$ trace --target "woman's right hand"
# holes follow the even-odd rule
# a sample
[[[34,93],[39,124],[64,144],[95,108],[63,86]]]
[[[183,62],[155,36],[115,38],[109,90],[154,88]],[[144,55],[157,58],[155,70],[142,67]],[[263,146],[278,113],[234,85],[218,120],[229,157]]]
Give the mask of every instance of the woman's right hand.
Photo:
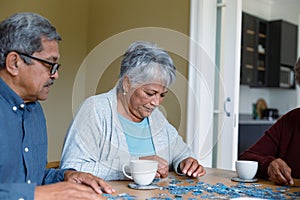
[[[147,156],[141,157],[138,159],[143,160],[154,160],[158,162],[158,167],[156,175],[156,178],[166,178],[168,175],[169,169],[168,162],[164,159],[156,155],[151,155],[153,156]]]

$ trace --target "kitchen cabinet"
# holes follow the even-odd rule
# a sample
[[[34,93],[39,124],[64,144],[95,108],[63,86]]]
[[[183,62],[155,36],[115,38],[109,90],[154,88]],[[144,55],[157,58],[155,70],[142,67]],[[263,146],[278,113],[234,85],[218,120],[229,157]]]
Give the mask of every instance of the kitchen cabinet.
[[[241,66],[240,83],[252,87],[270,87],[294,89],[295,87],[295,82],[293,68],[297,58],[297,26],[283,20],[268,21],[243,12],[242,17],[242,30],[241,53]]]
[[[243,12],[242,17],[242,40],[241,45],[242,43],[241,52],[241,75],[240,79],[242,84],[244,84],[257,87],[262,86],[266,86],[267,73],[266,72],[268,64],[267,53],[268,55],[268,23],[267,21],[254,16]]]
[[[269,22],[269,32],[272,33],[269,37],[269,64],[268,83],[268,87],[276,87],[295,88],[295,83],[293,69],[295,63],[297,59],[297,26],[288,22],[281,20],[278,20]]]

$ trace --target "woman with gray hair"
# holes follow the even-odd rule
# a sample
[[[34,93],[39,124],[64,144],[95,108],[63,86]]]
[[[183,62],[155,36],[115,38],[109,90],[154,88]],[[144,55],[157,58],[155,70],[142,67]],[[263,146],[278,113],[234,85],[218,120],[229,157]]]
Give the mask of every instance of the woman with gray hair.
[[[122,165],[133,159],[139,159],[154,160],[158,162],[157,178],[163,178],[167,177],[169,170],[174,170],[179,174],[185,175],[193,177],[203,176],[205,173],[204,167],[197,162],[196,157],[178,134],[176,130],[167,120],[157,107],[162,103],[164,97],[168,91],[168,87],[175,81],[176,75],[176,70],[172,60],[168,53],[154,44],[149,42],[135,42],[129,47],[122,60],[119,81],[116,87],[107,93],[90,97],[84,102],[76,115],[67,135],[63,150],[61,162],[62,167],[68,167],[91,173],[106,180],[121,180],[126,178],[122,172]]]

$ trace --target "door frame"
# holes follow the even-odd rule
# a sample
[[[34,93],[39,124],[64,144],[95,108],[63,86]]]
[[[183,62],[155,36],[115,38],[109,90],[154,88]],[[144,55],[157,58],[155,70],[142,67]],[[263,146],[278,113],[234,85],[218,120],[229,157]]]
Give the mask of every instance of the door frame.
[[[220,1],[202,0],[191,0],[190,36],[192,41],[190,47],[189,83],[188,92],[187,125],[187,142],[199,157],[200,162],[205,166],[210,167],[216,167],[226,169],[234,169],[234,162],[237,158],[238,124],[239,102],[240,62],[241,26],[242,0],[227,0],[223,5]],[[222,8],[221,34],[220,43],[216,43],[217,12],[218,6]],[[220,55],[216,55],[216,45],[219,45],[220,51]],[[220,66],[215,66],[217,56],[219,60]],[[215,95],[218,96],[219,102],[214,102]],[[213,123],[218,120],[218,124]],[[215,88],[219,88],[218,92]],[[219,81],[214,80],[219,79]]]

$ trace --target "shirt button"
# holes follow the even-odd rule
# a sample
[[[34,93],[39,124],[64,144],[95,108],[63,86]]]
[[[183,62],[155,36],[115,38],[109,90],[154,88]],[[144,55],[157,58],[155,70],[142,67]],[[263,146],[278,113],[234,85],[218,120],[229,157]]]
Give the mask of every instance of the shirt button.
[[[25,147],[24,150],[26,152],[30,151],[29,150],[29,148]]]
[[[31,182],[31,180],[28,180],[27,183],[30,184]]]
[[[20,108],[24,108],[26,106],[24,104],[20,104]]]
[[[24,198],[20,198],[17,200],[26,200]]]
[[[14,110],[12,111],[14,111],[18,110],[17,109],[16,105],[15,107],[14,105],[12,109]]]

